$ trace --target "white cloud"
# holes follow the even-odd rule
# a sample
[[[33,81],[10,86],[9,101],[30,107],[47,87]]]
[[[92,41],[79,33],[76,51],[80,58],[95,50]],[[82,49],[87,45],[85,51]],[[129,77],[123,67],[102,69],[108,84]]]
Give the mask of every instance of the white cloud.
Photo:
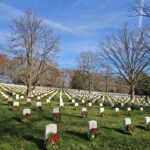
[[[55,28],[62,31],[67,32],[71,34],[78,35],[87,35],[91,33],[90,31],[99,30],[110,27],[114,27],[116,26],[116,22],[122,18],[121,11],[119,14],[109,13],[98,16],[93,18],[90,16],[89,16],[90,14],[85,15],[84,17],[87,18],[89,17],[90,18],[89,21],[84,21],[84,19],[82,18],[77,18],[74,20],[70,20],[70,23],[73,25],[66,25],[63,23],[58,22],[47,18],[44,20],[45,22],[46,23],[53,28]],[[15,8],[9,5],[3,4],[5,3],[0,3],[0,20],[7,19],[9,19],[13,17],[16,17],[22,14],[22,11]],[[78,3],[82,2],[79,0]],[[76,23],[72,23],[75,21],[76,21]]]
[[[0,16],[5,16],[3,18],[7,16],[8,17],[13,17],[16,16],[14,17],[21,15],[22,13],[23,12],[9,5],[2,3],[0,3]],[[7,19],[6,17],[5,19]]]
[[[51,20],[46,19],[44,20],[45,22],[46,23],[51,26],[55,28],[57,28],[67,32],[74,33],[72,30],[71,28],[70,30],[70,28],[63,25],[62,24]]]
[[[57,29],[62,30],[69,33],[77,35],[85,34],[85,35],[89,34],[89,31],[99,30],[104,29],[109,27],[113,28],[111,27],[116,27],[117,23],[116,23],[118,20],[119,22],[122,17],[122,15],[121,14],[117,14],[109,13],[111,14],[107,14],[97,18],[97,20],[91,20],[90,22],[86,22],[78,25],[71,26],[67,26],[61,23],[53,21],[49,19],[46,19],[45,22],[52,27],[56,28]],[[79,20],[78,22],[80,22]]]

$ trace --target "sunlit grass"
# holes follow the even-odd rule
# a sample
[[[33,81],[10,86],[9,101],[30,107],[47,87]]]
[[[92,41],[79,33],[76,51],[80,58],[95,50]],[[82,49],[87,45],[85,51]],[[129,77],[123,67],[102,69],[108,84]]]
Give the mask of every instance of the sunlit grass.
[[[107,105],[105,108],[106,116],[102,119],[99,114],[99,109],[98,105],[93,107],[91,110],[88,110],[88,118],[84,120],[81,116],[81,110],[82,106],[81,103],[79,107],[76,111],[64,94],[63,93],[63,97],[65,104],[65,109],[61,113],[61,121],[57,122],[51,120],[51,114],[53,108],[59,106],[59,93],[53,98],[51,106],[47,106],[45,99],[41,99],[43,111],[38,113],[35,108],[35,101],[32,101],[32,105],[28,107],[31,108],[31,123],[26,123],[22,121],[22,109],[27,107],[25,106],[26,100],[20,100],[21,107],[19,111],[12,111],[8,105],[1,98],[0,103],[0,150],[30,150],[43,149],[44,143],[44,129],[45,125],[52,123],[58,123],[58,130],[59,134],[62,138],[64,144],[61,150],[114,150],[118,149],[125,150],[132,150],[141,149],[146,150],[150,149],[150,131],[146,131],[144,128],[144,116],[150,116],[150,108],[145,108],[145,114],[143,115],[139,114],[139,109],[135,109],[132,118],[131,116],[133,126],[136,128],[134,135],[128,135],[124,134],[123,125],[123,120],[127,115],[126,109],[122,110],[122,117],[117,117],[114,112],[114,109],[112,109]],[[97,120],[98,124],[98,137],[92,142],[90,142],[87,136],[87,124],[88,120]]]

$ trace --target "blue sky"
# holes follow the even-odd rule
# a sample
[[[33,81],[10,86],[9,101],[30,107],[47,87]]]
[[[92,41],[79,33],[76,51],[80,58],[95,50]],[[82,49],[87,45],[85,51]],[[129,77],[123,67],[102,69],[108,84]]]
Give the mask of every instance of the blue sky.
[[[23,10],[27,8],[31,8],[35,13],[44,19],[47,23],[55,32],[60,38],[59,46],[60,50],[58,57],[58,63],[60,67],[65,68],[75,68],[78,55],[85,50],[89,50],[96,51],[98,46],[99,42],[104,40],[107,35],[117,32],[124,23],[128,22],[131,27],[135,27],[138,26],[138,17],[129,17],[131,9],[134,3],[134,0],[0,0],[0,42],[4,42],[4,37],[9,34],[10,30],[9,31],[9,26],[10,22],[13,17],[17,17],[22,14]]]

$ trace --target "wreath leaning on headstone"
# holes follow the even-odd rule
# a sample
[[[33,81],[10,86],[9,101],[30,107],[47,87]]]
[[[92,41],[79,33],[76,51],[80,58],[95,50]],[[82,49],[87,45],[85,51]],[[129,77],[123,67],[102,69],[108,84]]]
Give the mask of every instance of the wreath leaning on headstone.
[[[61,120],[61,113],[60,112],[58,113],[52,113],[52,120],[59,121],[57,120]]]
[[[131,110],[129,112],[128,110],[128,115],[131,116],[133,115],[131,114],[133,114]]]
[[[150,130],[150,121],[147,125],[147,129]]]
[[[97,128],[93,128],[89,131],[88,135],[88,139],[89,137],[90,141],[93,141],[97,136],[97,131],[98,133]]]
[[[103,112],[100,114],[102,118],[105,116],[105,113]]]
[[[133,134],[135,131],[135,129],[131,124],[126,126],[126,131],[131,134]]]
[[[83,118],[87,118],[88,114],[88,112],[87,111],[83,111],[82,114]]]
[[[30,122],[31,120],[31,114],[27,113],[23,116],[23,117],[22,121],[25,122]]]
[[[58,132],[57,134],[51,133],[48,135],[48,138],[46,142],[46,149],[48,150],[57,149],[61,148],[62,142],[61,136],[59,136]]]

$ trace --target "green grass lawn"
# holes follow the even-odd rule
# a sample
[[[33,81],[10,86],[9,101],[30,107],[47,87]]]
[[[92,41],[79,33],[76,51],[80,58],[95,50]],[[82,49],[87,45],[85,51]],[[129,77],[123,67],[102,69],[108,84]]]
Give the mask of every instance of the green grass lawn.
[[[64,150],[125,150],[150,150],[150,131],[146,131],[144,128],[144,116],[150,116],[150,108],[145,108],[145,114],[143,115],[139,114],[139,109],[134,109],[132,118],[132,123],[135,128],[135,133],[132,135],[124,134],[123,125],[123,121],[125,117],[128,117],[126,110],[122,110],[122,116],[118,118],[115,114],[113,109],[112,111],[109,106],[105,106],[106,116],[103,118],[100,117],[99,110],[98,106],[94,106],[91,110],[88,110],[88,118],[84,120],[81,116],[81,104],[76,111],[63,93],[63,97],[65,104],[65,108],[61,114],[61,121],[58,122],[52,121],[50,117],[52,112],[52,108],[58,106],[59,102],[59,93],[53,99],[51,106],[47,106],[45,103],[45,99],[41,100],[43,105],[42,104],[43,111],[38,113],[35,109],[35,101],[32,101],[32,106],[28,106],[31,108],[31,116],[32,118],[30,123],[26,123],[22,121],[22,112],[23,108],[26,108],[25,104],[25,100],[20,100],[21,107],[19,111],[12,111],[5,101],[1,97],[0,102],[0,150],[31,150],[44,149],[44,131],[45,125],[52,123],[58,123],[58,130],[63,142],[63,146],[59,149]],[[88,120],[97,120],[98,124],[98,135],[93,142],[89,141],[87,136],[88,126]]]

